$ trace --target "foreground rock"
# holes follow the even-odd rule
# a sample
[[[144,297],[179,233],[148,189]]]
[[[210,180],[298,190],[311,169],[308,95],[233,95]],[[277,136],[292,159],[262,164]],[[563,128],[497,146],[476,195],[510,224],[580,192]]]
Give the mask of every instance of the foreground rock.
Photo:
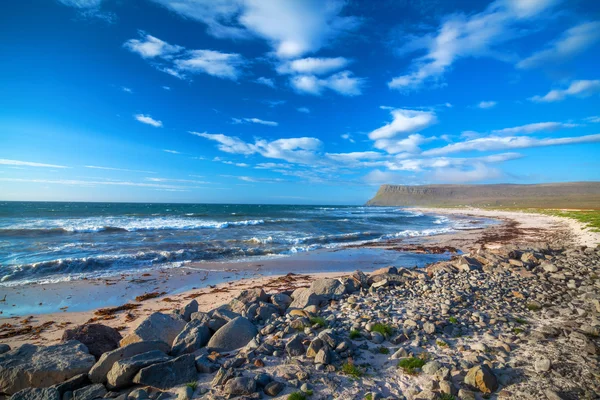
[[[134,379],[134,383],[150,386],[159,389],[168,389],[176,386],[195,381],[197,374],[195,364],[195,357],[192,355],[184,355],[169,361],[157,364],[141,369]]]
[[[75,340],[62,344],[45,347],[26,344],[16,349],[0,355],[0,393],[13,394],[25,388],[44,388],[62,382],[78,374],[87,373],[94,364],[95,360],[94,356],[89,353],[86,346]]]
[[[94,355],[97,359],[103,354],[119,347],[119,343],[122,338],[121,334],[114,328],[99,324],[88,324],[79,326],[73,329],[66,329],[62,337],[62,341],[76,340],[86,345],[90,354]]]
[[[162,341],[171,346],[176,338],[184,328],[186,324],[185,320],[181,316],[174,314],[165,314],[158,312],[156,312],[147,317],[132,333],[121,340],[120,345],[122,347],[133,343],[145,341]]]
[[[257,327],[246,318],[242,317],[237,317],[226,324],[217,331],[211,338],[207,345],[208,348],[214,351],[221,352],[225,352],[235,350],[247,345],[258,332]]]

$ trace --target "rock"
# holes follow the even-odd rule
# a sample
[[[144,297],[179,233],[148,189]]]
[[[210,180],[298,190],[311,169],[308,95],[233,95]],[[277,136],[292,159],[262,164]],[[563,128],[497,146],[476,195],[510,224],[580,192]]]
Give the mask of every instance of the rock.
[[[103,353],[111,351],[119,347],[119,343],[122,338],[121,334],[114,328],[100,324],[89,324],[79,326],[73,329],[69,329],[65,330],[62,337],[62,341],[76,340],[84,344],[88,349],[89,353],[93,355],[97,360]]]
[[[196,370],[200,373],[212,373],[218,370],[218,366],[205,355],[200,355],[202,356],[198,356],[195,360]]]
[[[131,391],[127,397],[127,400],[144,400],[149,399],[149,395],[145,389],[136,389],[132,391]]]
[[[321,364],[326,365],[331,363],[331,358],[330,351],[326,348],[321,348],[317,354],[316,355],[314,360],[315,364]]]
[[[299,335],[295,335],[294,337],[290,339],[286,345],[286,351],[288,355],[292,357],[297,356],[303,355],[305,353],[305,349],[301,339]]]
[[[423,329],[426,333],[431,334],[435,333],[435,331],[436,329],[434,324],[429,322],[425,322],[423,326]]]
[[[318,279],[313,281],[310,287],[310,289],[314,294],[319,295],[327,299],[336,298],[342,296],[345,292],[345,286],[341,282],[336,279]]]
[[[217,387],[222,385],[226,383],[227,381],[235,376],[234,370],[230,369],[220,368],[211,382],[212,387]]]
[[[546,262],[544,262],[539,266],[542,267],[544,271],[549,273],[553,273],[558,271],[558,268],[553,264]]]
[[[60,344],[46,347],[26,344],[0,355],[0,393],[12,394],[29,387],[47,387],[64,381],[77,375],[88,372],[95,362],[95,357],[88,353],[87,347],[76,340]]]
[[[73,377],[66,381],[52,386],[52,387],[58,391],[61,396],[67,392],[73,392],[78,389],[82,388],[91,384],[88,374],[80,374],[74,377]]]
[[[359,270],[356,270],[351,276],[352,279],[356,281],[359,286],[363,288],[368,288],[369,286],[369,280],[366,274]]]
[[[469,369],[464,381],[466,384],[471,386],[475,388],[484,393],[492,393],[498,389],[498,382],[496,377],[490,368],[486,365],[482,364]]]
[[[106,388],[101,384],[92,384],[94,385],[87,386],[83,388],[78,389],[73,392],[73,400],[91,400],[103,398],[107,393]]]
[[[314,338],[316,339],[312,340],[308,347],[306,354],[306,356],[313,359],[324,345],[324,341],[319,338]]]
[[[422,370],[425,374],[432,376],[436,374],[436,373],[442,366],[439,362],[434,360],[435,361],[430,361],[423,365]]]
[[[312,292],[310,288],[302,288],[294,291],[292,296],[293,300],[289,307],[292,309],[297,308],[302,309],[308,306],[313,305],[318,306],[326,300],[323,297]]]
[[[9,345],[5,344],[0,344],[0,354],[3,354],[11,350],[11,347]]]
[[[271,303],[276,306],[279,310],[282,315],[287,309],[292,302],[292,298],[291,297],[287,295],[282,293],[278,293],[271,296]]]
[[[210,330],[202,320],[195,319],[187,323],[179,335],[175,338],[171,352],[175,356],[183,354],[192,353],[198,350],[207,344],[211,336]]]
[[[377,332],[371,332],[371,340],[376,344],[380,344],[384,342],[385,340],[385,338],[381,333]]]
[[[60,394],[56,389],[52,388],[26,388],[14,394],[9,398],[12,400],[61,400]]]
[[[237,317],[229,322],[217,331],[208,342],[207,346],[210,350],[220,352],[227,352],[246,346],[258,332],[255,326],[247,319],[243,317]]]
[[[149,341],[147,342],[141,342],[133,343],[124,347],[119,348],[108,353],[103,354],[89,372],[90,380],[94,383],[105,383],[108,372],[112,369],[114,363],[122,359],[132,357],[136,355],[157,350],[167,354],[170,350],[170,346],[161,341]]]
[[[176,358],[172,360],[142,368],[134,378],[134,382],[138,384],[150,386],[162,390],[169,389],[175,386],[187,383],[196,380],[197,374],[195,363],[195,356],[188,354]]]
[[[140,369],[155,364],[167,361],[171,358],[159,350],[155,350],[149,352],[136,355],[132,357],[119,360],[114,363],[107,375],[107,387],[112,390],[119,389],[129,386],[133,383],[133,379]]]
[[[189,400],[193,398],[194,393],[194,389],[191,387],[186,385],[186,386],[181,387],[177,390],[176,395],[176,400]]]
[[[239,377],[228,380],[225,384],[223,390],[227,394],[233,396],[237,396],[250,395],[256,392],[256,381],[248,377]]]
[[[392,266],[390,266],[386,267],[380,268],[370,273],[371,276],[387,274],[396,275],[398,274],[398,270],[396,267]]]
[[[175,339],[184,328],[186,323],[182,318],[174,314],[164,314],[159,312],[155,312],[146,318],[132,333],[121,340],[120,345],[122,347],[133,343],[145,341],[163,341],[171,347]]]
[[[274,397],[281,393],[285,387],[286,386],[282,383],[277,381],[272,381],[272,382],[266,385],[263,392],[269,396]]]
[[[535,360],[534,365],[536,372],[540,373],[549,371],[552,365],[550,360],[548,358],[544,357],[540,357]]]
[[[263,388],[267,386],[268,384],[272,382],[272,379],[270,375],[265,373],[260,373],[254,377],[254,379],[258,388]]]
[[[198,312],[198,302],[194,299],[182,308],[179,313],[184,320],[184,321],[189,322],[191,321],[192,315],[194,313]]]
[[[475,394],[472,392],[468,390],[464,389],[460,389],[458,393],[458,398],[461,400],[476,400]]]
[[[261,302],[268,302],[269,297],[263,289],[248,289],[243,291],[235,298],[238,300],[247,305],[254,303]]]
[[[262,321],[267,321],[273,315],[279,316],[279,309],[273,305],[268,303],[259,303],[259,305],[256,310],[255,314],[258,319]]]
[[[382,279],[382,280],[375,282],[371,285],[371,288],[376,289],[381,287],[385,287],[389,285],[389,281],[386,279]]]

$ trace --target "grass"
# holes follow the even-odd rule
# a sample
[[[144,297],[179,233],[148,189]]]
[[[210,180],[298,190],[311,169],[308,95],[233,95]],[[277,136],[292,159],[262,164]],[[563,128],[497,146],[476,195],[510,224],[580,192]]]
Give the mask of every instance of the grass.
[[[381,354],[389,354],[390,352],[390,351],[387,347],[383,346],[382,346],[378,348],[378,352]]]
[[[519,324],[526,324],[528,323],[527,320],[520,318],[515,318],[514,321]]]
[[[516,334],[520,334],[520,333],[524,332],[524,329],[520,328],[513,328],[513,332]]]
[[[372,332],[377,332],[385,336],[389,336],[393,333],[393,328],[389,325],[380,323],[376,323],[372,328]]]
[[[452,324],[456,324],[458,323],[458,319],[454,317],[450,317],[448,321]]]
[[[532,303],[528,303],[526,306],[528,310],[535,311],[537,311],[541,309],[541,308],[538,304]]]
[[[311,396],[313,395],[313,390],[311,389],[309,389],[305,391],[306,395]]]
[[[347,375],[352,377],[353,378],[357,379],[363,376],[363,372],[361,369],[354,365],[349,363],[344,363],[342,366],[342,372]]]
[[[439,347],[446,347],[449,345],[445,342],[440,340],[437,340],[436,343]]]
[[[351,330],[349,334],[349,338],[353,340],[356,339],[360,338],[362,336],[359,330],[354,329],[352,330]]]
[[[456,400],[456,397],[450,394],[446,393],[441,393],[439,399],[442,400]]]
[[[586,227],[590,228],[590,230],[596,232],[600,232],[600,210],[540,210],[536,211],[544,214],[550,215],[569,218],[574,219],[585,224]]]
[[[322,317],[312,317],[310,318],[310,322],[314,327],[314,325],[318,325],[319,327],[323,328],[327,326],[327,321]]]
[[[194,382],[190,382],[186,384],[186,387],[188,387],[192,389],[194,391],[196,390],[198,386],[198,382],[196,381],[192,381]]]
[[[364,400],[372,400],[373,397],[371,393],[368,393],[364,398]]]
[[[399,361],[398,366],[400,368],[407,374],[412,375],[417,375],[416,369],[424,366],[426,362],[422,359],[413,357],[409,357],[411,358],[406,358]]]
[[[307,396],[304,393],[300,392],[293,392],[295,393],[291,393],[287,398],[287,400],[307,400]]]

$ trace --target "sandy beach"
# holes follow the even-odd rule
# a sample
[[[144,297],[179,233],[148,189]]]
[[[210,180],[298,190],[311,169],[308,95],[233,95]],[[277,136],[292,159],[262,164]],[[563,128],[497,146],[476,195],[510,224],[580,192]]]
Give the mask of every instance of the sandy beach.
[[[475,216],[496,219],[500,223],[486,228],[475,228],[451,233],[418,238],[410,238],[367,244],[352,248],[301,254],[294,257],[284,257],[253,262],[217,263],[191,263],[182,268],[156,270],[139,275],[125,274],[115,278],[83,280],[50,284],[0,288],[1,299],[0,340],[12,347],[25,343],[50,344],[59,342],[65,329],[90,322],[99,322],[119,329],[124,337],[147,316],[157,311],[181,307],[192,299],[197,299],[201,312],[227,303],[246,288],[263,287],[269,294],[306,286],[316,278],[344,276],[358,269],[367,272],[389,265],[400,267],[414,267],[417,261],[411,254],[444,252],[440,255],[431,254],[429,259],[418,258],[418,262],[433,262],[451,257],[450,248],[465,253],[482,247],[495,248],[504,245],[530,243],[565,243],[592,246],[600,242],[600,233],[588,231],[581,223],[570,219],[529,213],[485,210],[472,208],[455,209],[418,208],[414,211],[452,217]],[[127,312],[115,312],[108,315],[95,315],[98,309],[120,306],[124,304],[137,304],[136,308]],[[152,294],[142,301],[136,301],[136,297]]]

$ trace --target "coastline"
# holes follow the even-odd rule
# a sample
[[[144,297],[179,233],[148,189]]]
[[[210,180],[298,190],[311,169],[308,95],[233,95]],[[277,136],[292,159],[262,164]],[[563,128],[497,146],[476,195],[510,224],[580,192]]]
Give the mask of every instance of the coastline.
[[[134,329],[145,317],[156,311],[180,307],[196,295],[202,312],[229,302],[242,290],[251,287],[272,287],[271,293],[280,289],[275,285],[289,272],[296,274],[286,284],[288,289],[305,286],[311,281],[320,278],[345,276],[358,269],[368,272],[392,264],[402,267],[412,266],[408,261],[393,260],[401,254],[442,251],[454,248],[464,253],[481,248],[498,248],[506,245],[539,244],[592,245],[600,242],[600,234],[586,230],[581,223],[566,218],[518,212],[484,210],[473,208],[452,209],[436,208],[411,208],[416,211],[451,217],[473,216],[498,219],[500,223],[492,226],[424,237],[398,239],[349,247],[345,249],[304,253],[298,256],[266,260],[220,263],[191,263],[182,268],[164,269],[142,274],[124,274],[116,278],[83,280],[53,284],[2,288],[7,297],[3,304],[0,324],[10,324],[10,328],[0,331],[0,335],[5,336],[9,332],[30,327],[30,333],[0,339],[13,347],[24,343],[51,344],[59,342],[64,329],[95,320],[94,309],[136,303],[141,306],[132,313],[117,313],[99,322],[120,329],[124,336]],[[16,296],[17,301],[27,299],[30,305],[16,315],[10,315],[10,308]],[[145,293],[156,293],[160,296],[135,303],[134,297]],[[43,302],[52,296],[57,299],[51,307]],[[74,304],[85,305],[86,310],[78,310]],[[452,255],[446,253],[445,259]]]

